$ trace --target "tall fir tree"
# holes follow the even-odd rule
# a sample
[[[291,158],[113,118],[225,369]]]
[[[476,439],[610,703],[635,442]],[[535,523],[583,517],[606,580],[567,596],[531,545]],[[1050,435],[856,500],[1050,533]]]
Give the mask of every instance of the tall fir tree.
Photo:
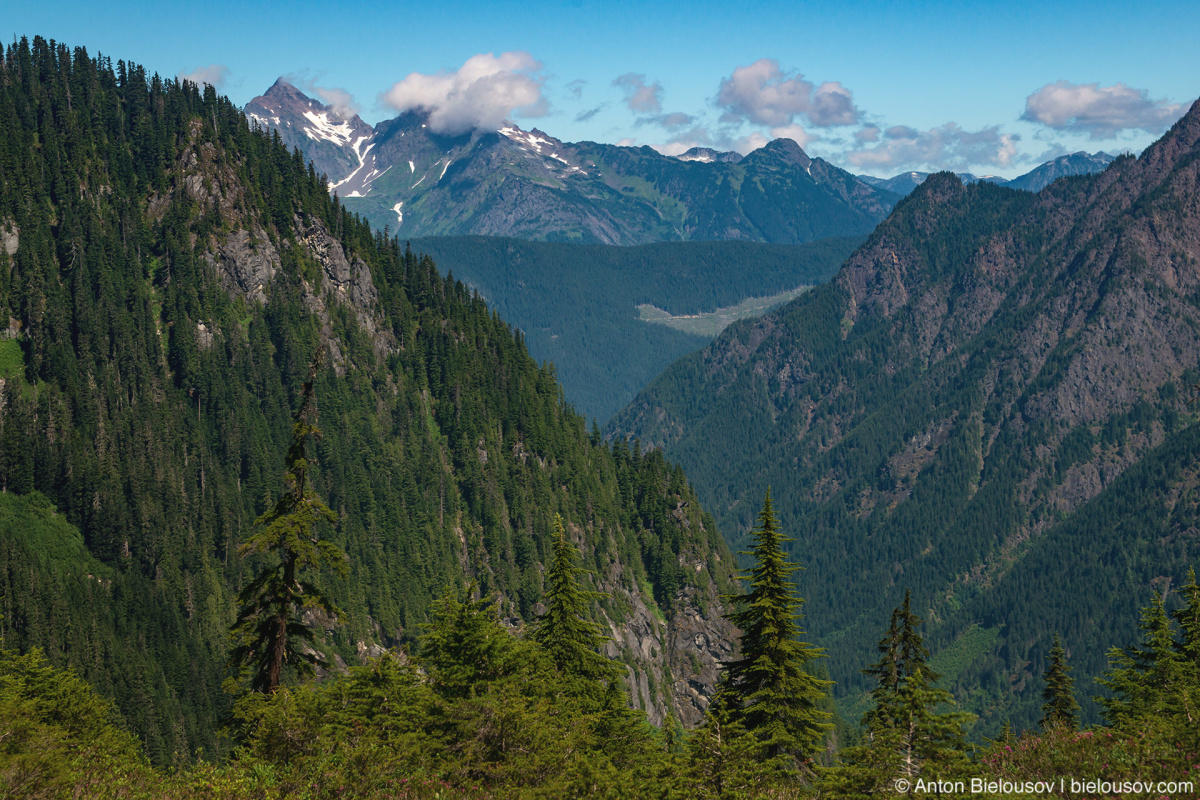
[[[587,572],[576,565],[579,555],[577,548],[567,540],[563,520],[557,513],[554,520],[555,532],[552,560],[545,577],[545,589],[542,600],[547,609],[536,622],[532,637],[546,652],[555,666],[576,688],[601,697],[606,693],[603,684],[615,683],[619,674],[616,667],[598,651],[604,640],[598,625],[585,617],[587,601],[601,595],[581,589],[578,576]]]
[[[940,677],[927,663],[930,655],[918,630],[923,620],[912,611],[910,594],[906,592],[904,603],[893,611],[887,632],[878,645],[880,660],[862,671],[877,680],[871,694],[874,705],[863,717],[864,742],[842,753],[842,765],[824,773],[822,784],[835,797],[874,797],[894,792],[897,778],[906,778],[912,787],[914,779],[938,780],[952,778],[962,773],[966,765],[963,727],[972,717],[968,714],[938,709],[954,703],[950,692],[933,686]]]
[[[272,508],[255,521],[255,531],[239,549],[240,556],[265,555],[273,561],[237,595],[240,608],[232,633],[236,644],[229,662],[236,670],[251,669],[251,688],[270,696],[281,684],[285,664],[307,674],[324,661],[314,647],[314,633],[300,618],[305,609],[316,609],[335,619],[341,615],[329,597],[311,580],[311,574],[328,567],[343,575],[347,572],[345,553],[333,543],[320,539],[315,528],[320,520],[336,523],[336,516],[312,489],[307,449],[309,437],[317,438],[314,381],[320,358],[313,361],[302,391],[302,399],[294,418],[292,442],[286,458],[285,490]]]
[[[737,609],[726,616],[741,629],[739,657],[721,664],[724,670],[718,702],[728,707],[733,719],[755,735],[771,757],[788,755],[803,764],[810,762],[832,728],[829,714],[820,707],[833,681],[819,679],[807,671],[808,664],[823,655],[821,649],[799,640],[803,632],[798,623],[802,600],[793,593],[791,577],[801,568],[787,561],[783,547],[790,539],[781,534],[768,488],[757,528],[752,531],[754,566],[741,577],[750,582],[749,593],[727,597]]]
[[[1074,681],[1070,676],[1070,668],[1067,663],[1067,656],[1059,637],[1056,633],[1050,655],[1050,664],[1045,673],[1043,696],[1044,703],[1042,707],[1043,716],[1039,723],[1044,730],[1059,727],[1070,729],[1076,729],[1080,707],[1074,695]]]
[[[1166,609],[1164,597],[1156,594],[1150,606],[1143,609],[1140,626],[1143,632],[1142,645],[1125,648],[1113,648],[1108,652],[1109,667],[1097,683],[1109,689],[1112,696],[1096,697],[1111,725],[1129,730],[1140,728],[1146,722],[1160,722],[1176,715],[1186,687],[1185,661],[1180,654],[1171,618]]]

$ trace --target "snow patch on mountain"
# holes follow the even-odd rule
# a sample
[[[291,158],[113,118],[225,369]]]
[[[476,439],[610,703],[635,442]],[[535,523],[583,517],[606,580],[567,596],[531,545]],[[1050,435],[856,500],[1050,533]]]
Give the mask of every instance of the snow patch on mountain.
[[[353,148],[359,163],[358,167],[345,178],[330,187],[331,192],[355,179],[367,167],[366,156],[375,145],[373,141],[363,149],[363,145],[371,136],[362,136],[354,142]],[[358,186],[346,197],[361,197],[366,195],[361,190],[365,188],[369,193],[369,187]]]
[[[277,127],[283,124],[287,124],[290,128],[291,124],[290,121],[282,124],[279,116],[271,116],[265,117],[252,112],[247,115],[258,123],[260,128],[267,129],[273,126]]]
[[[343,121],[339,124],[330,119],[330,115],[326,112],[316,113],[310,110],[304,112],[303,116],[310,122],[312,128],[305,128],[306,135],[315,141],[327,141],[339,146],[344,146],[350,144],[353,128],[349,122]]]

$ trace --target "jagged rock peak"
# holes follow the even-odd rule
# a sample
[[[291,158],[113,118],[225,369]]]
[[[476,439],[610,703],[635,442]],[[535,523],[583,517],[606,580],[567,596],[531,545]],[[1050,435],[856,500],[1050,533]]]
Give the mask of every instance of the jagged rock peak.
[[[680,161],[697,161],[705,163],[719,162],[734,163],[741,161],[742,157],[739,153],[731,151],[719,151],[712,148],[696,146],[674,157]]]
[[[284,106],[295,108],[299,107],[319,111],[325,111],[329,108],[317,100],[308,96],[285,78],[280,76],[264,94],[251,100],[248,106],[257,105],[275,109]]]

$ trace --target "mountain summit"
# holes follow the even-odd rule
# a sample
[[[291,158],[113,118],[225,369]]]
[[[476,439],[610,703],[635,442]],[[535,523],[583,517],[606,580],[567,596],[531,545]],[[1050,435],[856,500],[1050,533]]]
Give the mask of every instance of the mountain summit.
[[[434,134],[420,112],[406,112],[371,129],[357,117],[344,117],[281,80],[246,107],[246,114],[259,125],[277,130],[286,145],[301,149],[348,207],[403,237],[476,234],[533,239],[631,245],[663,241],[736,240],[798,244],[825,237],[867,234],[888,212],[898,196],[869,186],[820,159],[810,159],[793,140],[778,140],[747,157],[696,148],[680,157],[665,156],[647,147],[633,148],[587,142],[567,143],[536,129],[527,132],[513,123],[452,137]]]
[[[320,174],[340,179],[353,173],[362,166],[365,145],[373,136],[373,129],[356,114],[348,116],[307,96],[284,78],[280,78],[264,94],[253,99],[244,109],[246,116],[261,128],[279,130],[282,141],[289,147],[299,147]]]

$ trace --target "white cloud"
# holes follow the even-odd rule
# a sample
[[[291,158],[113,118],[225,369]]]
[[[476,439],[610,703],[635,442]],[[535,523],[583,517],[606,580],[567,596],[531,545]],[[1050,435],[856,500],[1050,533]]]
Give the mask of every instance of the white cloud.
[[[650,144],[652,148],[665,155],[676,156],[696,147],[712,147],[714,143],[709,131],[702,125],[696,125],[687,130],[679,131],[664,144]]]
[[[792,124],[797,116],[803,116],[815,127],[857,124],[861,113],[854,104],[852,94],[839,82],[833,81],[816,85],[797,74],[790,76],[783,71],[775,59],[762,58],[748,66],[736,68],[730,77],[722,80],[718,92],[716,104],[725,110],[722,120],[726,122],[746,121],[763,126],[780,127]]]
[[[548,104],[542,93],[542,79],[537,75],[543,67],[528,52],[504,52],[498,56],[489,53],[472,56],[457,70],[428,75],[413,72],[380,96],[381,102],[400,112],[415,109],[425,109],[429,114],[429,127],[436,132],[455,136],[476,129],[497,129],[511,116],[539,117],[548,113]]]
[[[1170,104],[1163,100],[1151,100],[1147,90],[1134,89],[1121,83],[1102,88],[1098,83],[1076,84],[1061,80],[1043,87],[1028,97],[1021,119],[1041,124],[1053,129],[1087,133],[1091,139],[1110,139],[1127,130],[1141,130],[1154,134],[1160,134],[1183,114],[1184,108],[1181,104]]]
[[[768,144],[771,140],[760,132],[755,131],[745,136],[739,138],[733,142],[733,149],[743,155],[745,155]]]
[[[844,159],[854,167],[887,174],[912,169],[965,171],[972,166],[980,165],[1004,169],[1028,159],[1018,155],[1016,146],[1019,136],[1001,133],[998,126],[990,126],[973,132],[964,130],[954,122],[922,132],[905,126],[895,126],[884,131],[884,141],[872,147],[848,151]]]
[[[867,125],[854,134],[855,140],[861,142],[878,142],[881,133],[880,128],[874,125]]]
[[[329,88],[312,85],[312,89],[326,106],[330,106],[340,117],[347,118],[356,115],[361,109],[351,94],[345,89],[333,87]]]
[[[324,105],[329,106],[335,113],[344,118],[349,118],[359,113],[361,108],[349,91],[343,88],[335,87],[326,87],[319,84],[320,75],[314,76],[306,70],[282,76],[283,80],[310,96],[320,99]]]
[[[660,83],[647,84],[645,74],[626,73],[613,80],[613,85],[622,89],[625,96],[625,101],[629,108],[636,113],[643,114],[660,114],[662,110],[661,98],[663,89]]]
[[[231,70],[225,65],[216,63],[201,67],[190,71],[182,70],[175,76],[180,80],[190,81],[200,86],[207,84],[219,89],[223,87],[228,79]]]
[[[772,139],[788,138],[794,141],[802,148],[808,146],[810,142],[817,140],[819,138],[811,134],[798,124],[791,124],[770,129],[770,134]]]
[[[674,141],[663,144],[655,144],[650,146],[662,155],[671,156],[677,156],[683,154],[694,147],[707,146],[698,142],[692,141]]]

